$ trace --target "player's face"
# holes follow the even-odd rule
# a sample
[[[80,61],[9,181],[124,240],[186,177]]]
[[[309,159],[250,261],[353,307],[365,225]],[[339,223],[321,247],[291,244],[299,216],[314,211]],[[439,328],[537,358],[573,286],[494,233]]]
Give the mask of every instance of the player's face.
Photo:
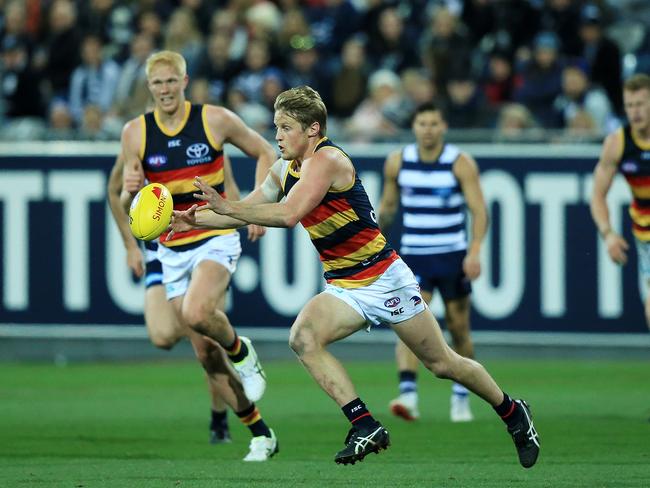
[[[413,122],[412,128],[418,145],[424,148],[432,148],[441,143],[447,128],[447,126],[439,111],[428,111],[417,114]]]
[[[275,137],[282,157],[285,160],[303,159],[309,146],[309,137],[308,130],[303,129],[300,122],[281,111],[276,111],[274,118],[274,123],[276,127],[276,133]]]
[[[179,75],[173,66],[165,63],[159,63],[152,67],[148,81],[148,86],[153,98],[156,108],[168,114],[175,113],[184,101],[184,91],[188,80],[187,76],[183,76]]]
[[[624,90],[624,106],[627,118],[631,126],[637,130],[646,130],[650,128],[650,90],[644,88],[639,90],[634,91]]]

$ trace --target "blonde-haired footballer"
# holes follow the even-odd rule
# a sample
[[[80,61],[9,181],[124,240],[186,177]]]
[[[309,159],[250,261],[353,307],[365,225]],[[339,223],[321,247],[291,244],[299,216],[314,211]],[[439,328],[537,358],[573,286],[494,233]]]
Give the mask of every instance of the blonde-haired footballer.
[[[302,86],[282,92],[275,100],[276,141],[281,154],[263,184],[240,202],[226,200],[200,178],[196,178],[197,199],[207,203],[199,213],[195,205],[182,212],[174,212],[171,225],[174,233],[194,229],[225,228],[253,223],[272,227],[293,227],[300,222],[307,231],[320,256],[327,283],[325,290],[311,299],[302,309],[291,328],[289,344],[314,380],[336,402],[352,425],[345,441],[346,446],[334,456],[335,463],[353,464],[367,455],[389,447],[389,434],[360,398],[343,365],[327,350],[327,346],[360,330],[381,323],[389,325],[427,368],[440,378],[451,379],[463,385],[490,404],[504,421],[514,441],[521,466],[528,468],[536,463],[539,452],[539,441],[528,406],[524,401],[512,399],[502,391],[485,369],[476,361],[460,356],[447,345],[436,320],[424,301],[413,273],[386,241],[379,228],[374,211],[350,157],[326,136],[327,112],[319,94],[310,87]]]
[[[146,181],[164,184],[171,192],[176,210],[181,211],[193,205],[193,178],[200,175],[216,193],[226,196],[224,144],[231,143],[256,160],[256,183],[261,182],[275,158],[273,147],[245,124],[237,115],[224,108],[211,105],[194,105],[187,101],[184,92],[189,82],[185,59],[176,52],[162,51],[150,56],[146,63],[147,85],[153,99],[154,110],[127,122],[122,130],[121,153],[124,160],[122,203],[125,210]],[[222,346],[240,378],[247,398],[252,402],[260,400],[266,388],[265,374],[250,340],[237,334],[224,312],[226,292],[241,252],[239,233],[233,228],[216,230],[191,230],[166,239],[167,232],[161,236],[157,256],[162,265],[163,282],[167,296],[181,324],[193,331],[191,338],[199,360],[209,375],[219,370]],[[277,439],[251,402],[251,408],[236,413],[254,434],[246,461],[265,461],[278,451]],[[262,227],[249,228],[249,237],[255,240],[263,234]]]

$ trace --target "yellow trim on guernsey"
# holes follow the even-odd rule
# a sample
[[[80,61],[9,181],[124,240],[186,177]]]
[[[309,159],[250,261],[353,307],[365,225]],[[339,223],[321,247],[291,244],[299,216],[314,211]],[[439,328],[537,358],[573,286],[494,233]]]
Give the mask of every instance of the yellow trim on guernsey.
[[[193,193],[197,192],[197,188],[194,185],[194,177],[188,179],[176,180],[165,183],[165,185],[173,195],[176,195],[188,193]],[[224,172],[223,168],[218,171],[201,177],[204,182],[210,186],[214,186],[224,181]]]
[[[386,243],[384,236],[380,234],[371,241],[356,251],[340,258],[330,260],[322,261],[322,264],[325,271],[336,269],[346,268],[358,264],[363,261],[362,257],[367,257],[372,256],[383,249],[385,247]]]
[[[141,142],[139,150],[139,158],[142,162],[144,160],[144,156],[146,148],[146,123],[144,114],[139,117],[141,126]]]
[[[650,215],[644,215],[634,208],[630,206],[629,209],[629,213],[633,221],[638,225],[646,227],[650,225]]]
[[[319,223],[305,228],[308,232],[311,239],[316,239],[324,237],[331,234],[350,222],[356,221],[360,220],[354,209],[351,208],[345,211],[336,213]]]
[[[207,117],[207,105],[203,105],[201,114],[203,126],[204,131],[206,136],[212,147],[216,150],[221,151],[223,146],[217,144],[209,128]]]
[[[329,282],[331,285],[349,289],[354,288],[358,288],[370,285],[371,284],[381,277],[381,273],[379,275],[368,278],[361,280],[356,280],[336,279]]]
[[[200,234],[178,239],[174,239],[170,241],[165,241],[164,244],[167,247],[175,247],[205,239],[211,237],[221,235],[227,235],[236,231],[233,229],[226,229],[222,230],[210,230]]]
[[[183,119],[179,125],[175,130],[168,129],[162,122],[160,119],[158,110],[154,110],[154,118],[156,123],[158,127],[163,133],[169,137],[173,137],[178,135],[184,128],[189,118],[192,107],[190,101],[184,101],[184,115]]]

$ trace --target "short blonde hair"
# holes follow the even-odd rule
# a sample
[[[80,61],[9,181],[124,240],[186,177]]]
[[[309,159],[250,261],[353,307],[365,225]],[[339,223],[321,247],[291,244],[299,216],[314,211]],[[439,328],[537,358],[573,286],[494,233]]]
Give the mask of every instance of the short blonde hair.
[[[274,104],[275,111],[282,111],[300,123],[303,130],[307,129],[312,123],[317,122],[320,124],[320,133],[322,136],[326,135],[327,123],[327,110],[318,92],[309,86],[301,86],[284,91],[278,95]]]
[[[166,64],[174,68],[178,75],[182,77],[185,77],[187,69],[186,61],[182,55],[173,51],[165,50],[153,54],[148,57],[146,61],[146,75],[148,79],[155,65],[162,64]]]
[[[632,76],[624,82],[624,90],[627,91],[635,92],[639,90],[646,89],[650,92],[650,76],[643,73],[639,73]]]

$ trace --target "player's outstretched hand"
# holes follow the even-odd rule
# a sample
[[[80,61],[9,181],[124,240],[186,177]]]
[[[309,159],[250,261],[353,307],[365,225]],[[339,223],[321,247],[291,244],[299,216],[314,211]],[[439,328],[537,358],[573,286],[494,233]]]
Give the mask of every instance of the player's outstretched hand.
[[[625,239],[620,235],[610,231],[605,238],[605,242],[609,256],[616,263],[620,265],[626,264],[627,260],[627,250],[629,249],[629,245]]]
[[[247,226],[248,234],[248,238],[251,242],[255,242],[265,235],[266,231],[265,227],[254,224],[250,224]]]
[[[174,234],[180,232],[185,232],[193,229],[197,227],[196,212],[198,205],[194,205],[185,211],[178,211],[174,210],[172,216],[169,228],[169,233],[166,238],[167,241],[173,238]]]
[[[197,199],[204,201],[207,203],[203,208],[212,210],[218,214],[225,214],[228,207],[228,202],[218,194],[218,192],[212,187],[204,182],[199,176],[195,177],[194,186],[199,189],[202,193],[194,193],[193,196]]]

